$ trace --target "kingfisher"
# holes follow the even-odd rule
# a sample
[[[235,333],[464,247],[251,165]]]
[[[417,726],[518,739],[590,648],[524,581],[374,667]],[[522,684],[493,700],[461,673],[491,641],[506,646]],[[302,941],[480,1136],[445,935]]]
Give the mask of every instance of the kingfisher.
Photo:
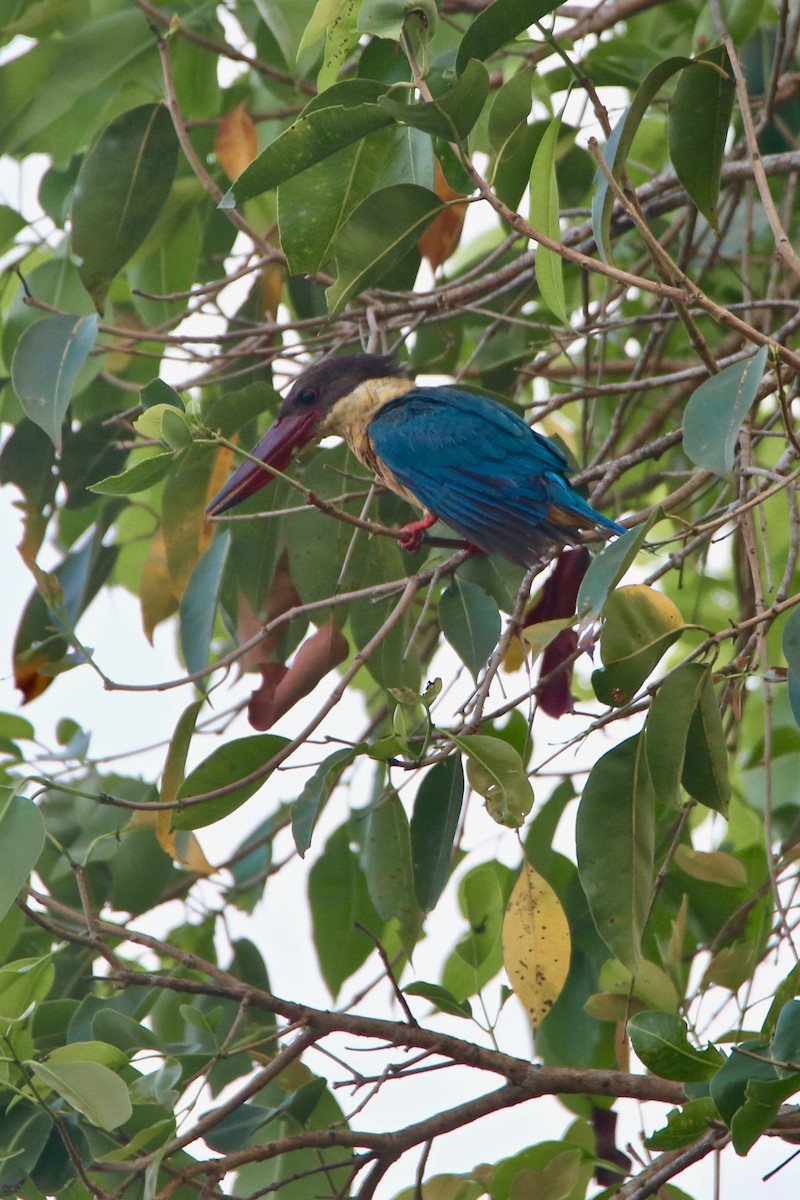
[[[220,515],[270,482],[274,476],[259,463],[283,472],[299,449],[332,434],[344,438],[354,454],[383,486],[424,511],[422,517],[398,530],[398,543],[412,553],[420,549],[425,531],[441,520],[463,539],[468,549],[501,556],[528,567],[551,548],[581,544],[584,531],[606,538],[627,532],[624,527],[596,511],[569,483],[567,460],[557,447],[502,403],[450,386],[418,386],[390,356],[360,354],[322,359],[304,371],[294,380],[271,427],[255,447],[252,460],[243,462],[209,504],[207,514]]]

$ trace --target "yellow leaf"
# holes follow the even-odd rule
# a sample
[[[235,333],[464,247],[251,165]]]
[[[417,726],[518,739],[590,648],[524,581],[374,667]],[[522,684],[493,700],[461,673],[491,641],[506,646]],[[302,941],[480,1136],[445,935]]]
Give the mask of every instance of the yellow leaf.
[[[557,896],[550,886],[526,861],[509,899],[504,921],[502,936],[505,968],[512,988],[527,1011],[536,1030],[560,995],[569,970],[571,945],[568,922]]]
[[[142,569],[140,584],[140,599],[144,631],[151,644],[155,627],[174,613],[178,607],[178,602],[171,588],[167,568],[165,544],[161,532],[157,531],[153,536],[148,554]]]

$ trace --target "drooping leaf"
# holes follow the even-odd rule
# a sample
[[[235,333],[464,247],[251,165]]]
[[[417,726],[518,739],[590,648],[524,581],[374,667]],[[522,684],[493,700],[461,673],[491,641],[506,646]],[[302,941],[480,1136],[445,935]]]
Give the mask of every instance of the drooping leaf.
[[[540,141],[534,156],[530,180],[530,224],[555,241],[560,241],[560,210],[558,188],[555,169],[555,155],[561,129],[561,118],[559,114],[550,123]],[[569,321],[566,309],[562,259],[557,253],[542,245],[538,245],[536,251],[536,279],[544,302],[563,324],[568,325]]]
[[[477,993],[501,970],[503,962],[502,930],[505,908],[514,883],[514,873],[497,861],[480,864],[467,872],[460,883],[458,892],[459,906],[469,926],[466,934],[458,943],[445,964],[442,979],[443,986],[460,1002]]]
[[[613,178],[619,183],[636,133],[650,104],[666,81],[674,74],[691,64],[692,60],[684,57],[671,57],[661,62],[650,71],[639,87],[631,103],[613,129],[603,150],[603,157]],[[615,196],[604,173],[598,170],[595,192],[592,204],[592,222],[593,234],[600,256],[606,263],[611,259],[610,231],[611,217]]]
[[[635,974],[640,962],[642,937],[652,895],[655,829],[652,785],[644,751],[644,739],[637,735],[619,744],[600,758],[592,768],[581,798],[576,827],[576,841],[579,876],[597,930],[614,954]]]
[[[96,341],[98,326],[96,315],[82,317],[48,316],[28,327],[22,335],[16,348],[11,366],[12,384],[27,416],[45,432],[60,453],[62,442],[62,424],[72,397],[75,380]]]
[[[763,345],[751,359],[732,364],[703,382],[693,393],[686,406],[683,425],[683,444],[687,455],[695,465],[726,478],[730,477],[734,465],[736,445],[742,423],[756,397],[767,361],[768,347]]]
[[[415,896],[422,911],[427,912],[434,908],[445,886],[450,873],[454,849],[454,841],[461,815],[464,791],[464,778],[460,755],[456,753],[435,764],[426,773],[418,790],[410,823],[410,833]]]
[[[727,746],[719,707],[709,672],[705,677],[700,688],[697,706],[694,711],[688,733],[682,777],[682,784],[692,797],[702,804],[726,816],[731,792]]]
[[[72,247],[79,260],[79,273],[99,312],[103,312],[106,295],[112,280],[142,243],[152,227],[171,189],[177,164],[178,144],[169,112],[163,104],[148,104],[130,110],[117,117],[102,133],[82,163],[75,186],[72,213]]]
[[[380,917],[385,921],[395,918],[399,921],[401,943],[409,954],[418,936],[421,919],[414,892],[414,880],[408,819],[397,792],[391,791],[372,806],[366,819],[361,848],[360,862],[366,878],[370,897]]]
[[[0,920],[5,916],[35,866],[44,845],[45,825],[39,809],[31,799],[13,794],[4,789],[0,793]]]
[[[441,595],[438,607],[439,622],[444,636],[475,678],[484,666],[496,645],[500,635],[501,621],[497,603],[478,585],[461,580],[455,579]]]
[[[209,664],[211,643],[219,595],[230,546],[230,532],[222,531],[212,542],[194,568],[180,602],[180,644],[187,670],[191,673],[201,670]]]
[[[158,483],[168,472],[174,456],[170,453],[159,453],[140,460],[119,474],[107,477],[89,486],[88,490],[99,495],[126,496],[145,490]]]
[[[353,830],[347,822],[331,836],[309,873],[308,890],[315,948],[323,977],[332,995],[336,996],[343,984],[366,960],[374,949],[374,942],[356,923],[378,936],[382,923],[375,909],[357,853],[352,848]]]
[[[782,648],[788,667],[788,697],[792,713],[796,723],[800,727],[800,609],[794,609],[790,614],[784,627],[782,638]]]
[[[502,936],[505,967],[512,987],[529,1016],[535,1032],[550,1011],[561,992],[569,970],[571,943],[569,924],[558,897],[550,885],[526,860],[508,903],[504,920]]]
[[[691,721],[710,668],[694,663],[681,665],[665,677],[651,703],[645,726],[646,751],[655,793],[664,804],[675,807],[679,804],[679,793]]]
[[[699,54],[694,64],[681,70],[668,113],[669,153],[679,179],[698,208],[714,230],[718,232],[718,216],[717,207],[724,150],[734,103],[735,89],[725,48],[718,46]]]

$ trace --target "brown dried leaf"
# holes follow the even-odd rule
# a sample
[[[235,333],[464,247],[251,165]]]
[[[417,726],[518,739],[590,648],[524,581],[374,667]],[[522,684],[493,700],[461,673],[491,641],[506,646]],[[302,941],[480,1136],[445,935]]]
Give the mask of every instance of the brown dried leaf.
[[[418,242],[420,252],[430,263],[432,270],[436,271],[455,251],[459,243],[463,227],[467,206],[466,202],[451,205],[439,214],[425,231]],[[435,159],[435,190],[438,197],[446,202],[454,201],[460,199],[460,193],[455,192],[446,181],[438,161]]]
[[[258,140],[256,128],[247,110],[247,102],[242,102],[230,110],[221,120],[215,142],[216,155],[231,181],[235,181],[256,156],[258,152]]]

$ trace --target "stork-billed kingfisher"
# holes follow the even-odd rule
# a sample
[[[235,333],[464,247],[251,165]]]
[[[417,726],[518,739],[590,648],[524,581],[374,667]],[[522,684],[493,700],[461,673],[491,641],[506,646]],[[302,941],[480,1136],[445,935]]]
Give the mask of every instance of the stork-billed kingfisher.
[[[623,527],[594,510],[569,484],[567,460],[556,446],[509,409],[492,400],[448,386],[418,387],[390,357],[365,354],[323,359],[303,372],[292,385],[273,424],[254,449],[253,456],[278,471],[286,468],[298,448],[328,435],[342,436],[358,459],[390,490],[424,510],[423,518],[402,528],[398,541],[404,549],[419,550],[423,532],[440,519],[464,538],[469,547],[530,566],[548,547],[579,544],[581,531],[593,531],[605,537],[626,532]],[[270,482],[273,475],[250,460],[242,463],[208,506],[209,515],[222,513]]]

